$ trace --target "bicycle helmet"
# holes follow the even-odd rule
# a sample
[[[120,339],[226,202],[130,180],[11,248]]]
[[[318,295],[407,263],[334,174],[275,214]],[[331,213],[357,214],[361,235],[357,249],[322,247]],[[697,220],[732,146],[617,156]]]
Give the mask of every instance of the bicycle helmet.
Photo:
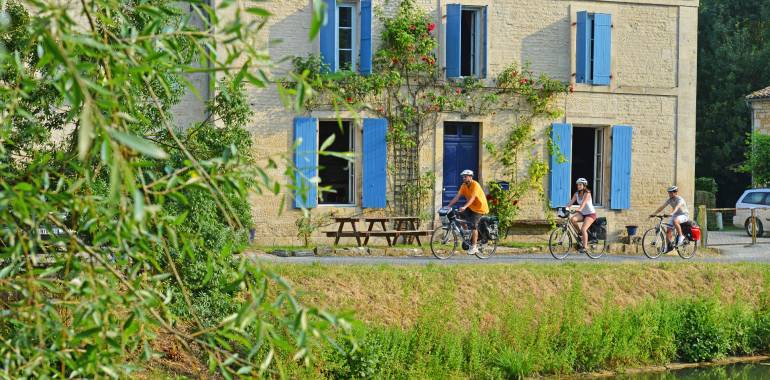
[[[584,178],[579,178],[576,182],[576,184],[582,184],[587,186],[588,185],[588,181]]]
[[[678,192],[678,187],[674,185],[674,186],[669,187],[667,190],[667,192]]]
[[[472,170],[466,169],[461,172],[460,176],[469,176],[473,177],[474,174]]]
[[[560,208],[557,208],[557,216],[560,218],[567,218],[569,215],[566,208],[562,207],[558,207]]]

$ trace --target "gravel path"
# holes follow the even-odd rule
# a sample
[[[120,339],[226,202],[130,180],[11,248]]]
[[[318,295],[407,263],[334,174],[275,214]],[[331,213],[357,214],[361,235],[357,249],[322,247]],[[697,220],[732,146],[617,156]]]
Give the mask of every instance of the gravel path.
[[[264,254],[251,254],[252,258],[280,263],[346,265],[419,265],[496,264],[538,264],[591,263],[607,263],[612,264],[631,263],[684,262],[675,252],[664,255],[655,260],[648,259],[644,256],[620,255],[607,255],[597,260],[593,260],[584,255],[573,253],[564,260],[556,260],[547,252],[512,255],[502,255],[483,260],[463,254],[458,254],[447,260],[439,260],[430,255],[405,257],[379,256],[352,256],[280,257]],[[710,232],[709,244],[719,244],[716,248],[721,251],[722,255],[710,256],[703,256],[696,253],[696,257],[688,261],[695,262],[705,262],[738,263],[742,262],[759,263],[770,263],[770,237],[766,236],[758,239],[759,244],[753,246],[749,245],[751,241],[742,231],[726,231],[722,232]]]
[[[722,252],[725,259],[737,261],[756,262],[770,262],[770,237],[766,232],[765,236],[757,238],[757,245],[751,245],[751,239],[744,231],[711,231],[709,234],[708,244],[718,249]]]

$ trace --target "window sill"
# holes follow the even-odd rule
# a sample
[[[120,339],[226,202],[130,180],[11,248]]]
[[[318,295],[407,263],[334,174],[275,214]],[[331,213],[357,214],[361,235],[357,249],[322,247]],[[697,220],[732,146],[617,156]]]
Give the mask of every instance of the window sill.
[[[319,209],[320,208],[357,208],[357,204],[318,204]]]

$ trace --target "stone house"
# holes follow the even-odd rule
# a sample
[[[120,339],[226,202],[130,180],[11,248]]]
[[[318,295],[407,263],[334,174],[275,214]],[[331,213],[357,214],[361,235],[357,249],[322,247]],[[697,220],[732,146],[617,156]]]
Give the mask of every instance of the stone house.
[[[565,115],[558,120],[539,120],[535,136],[543,136],[549,128],[568,162],[554,160],[543,184],[553,207],[567,203],[577,177],[588,178],[600,215],[607,218],[611,234],[619,235],[626,225],[648,225],[647,215],[664,201],[666,187],[676,183],[689,204],[694,199],[696,69],[698,0],[612,0],[590,1],[547,0],[417,0],[436,22],[439,47],[436,56],[447,77],[479,76],[488,84],[510,62],[530,62],[533,70],[572,85],[574,92],[556,99]],[[275,88],[249,90],[256,115],[252,127],[258,160],[287,154],[300,136],[303,142],[298,149],[314,158],[299,164],[337,192],[322,198],[312,190],[309,199],[295,200],[286,192],[286,205],[304,203],[316,213],[334,212],[343,215],[377,212],[388,204],[385,138],[387,121],[366,114],[354,115],[342,110],[343,129],[336,124],[337,114],[331,109],[296,115],[286,110]],[[264,45],[277,65],[269,71],[279,77],[291,66],[282,58],[318,54],[335,70],[347,68],[371,70],[372,53],[378,48],[381,23],[371,10],[381,7],[387,16],[398,7],[398,0],[344,0],[329,7],[328,21],[315,41],[307,39],[312,12],[312,0],[279,0],[263,4],[273,14],[265,28]],[[496,166],[482,143],[503,137],[508,116],[504,112],[479,119],[449,113],[440,115],[429,142],[421,152],[420,171],[436,173],[431,213],[454,195],[461,169],[474,169],[481,184],[496,180]],[[253,196],[256,237],[263,244],[297,243],[294,223],[300,212],[293,210],[278,212],[274,196]],[[331,161],[314,153],[329,134],[337,134],[333,149],[353,151],[355,158],[351,164]],[[522,200],[520,218],[544,219],[544,209],[534,193]],[[542,141],[531,154],[549,160],[549,151]],[[281,176],[281,167],[273,173]]]
[[[770,135],[770,86],[761,90],[755,92],[745,97],[748,103],[751,111],[752,131],[758,131],[758,132]]]

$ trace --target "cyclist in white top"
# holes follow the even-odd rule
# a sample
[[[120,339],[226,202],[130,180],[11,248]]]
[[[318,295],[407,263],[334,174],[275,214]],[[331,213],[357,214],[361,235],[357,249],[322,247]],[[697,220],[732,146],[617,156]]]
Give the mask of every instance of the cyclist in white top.
[[[580,250],[582,253],[588,245],[588,230],[597,218],[596,212],[593,204],[590,190],[587,188],[588,182],[585,178],[579,178],[576,182],[577,190],[566,207],[568,208],[577,202],[579,206],[578,212],[570,217],[570,221],[576,229],[581,231],[582,239],[582,246]],[[583,222],[582,227],[578,227],[578,222]]]
[[[675,228],[679,236],[675,245],[682,245],[684,241],[681,224],[686,223],[689,219],[689,214],[685,200],[680,196],[678,194],[678,186],[672,186],[667,189],[669,197],[664,204],[657,209],[651,216],[652,217],[658,214],[667,206],[671,206],[673,208],[671,218],[669,222],[669,226],[673,225]],[[667,228],[668,241],[672,241],[672,232],[671,228]]]

